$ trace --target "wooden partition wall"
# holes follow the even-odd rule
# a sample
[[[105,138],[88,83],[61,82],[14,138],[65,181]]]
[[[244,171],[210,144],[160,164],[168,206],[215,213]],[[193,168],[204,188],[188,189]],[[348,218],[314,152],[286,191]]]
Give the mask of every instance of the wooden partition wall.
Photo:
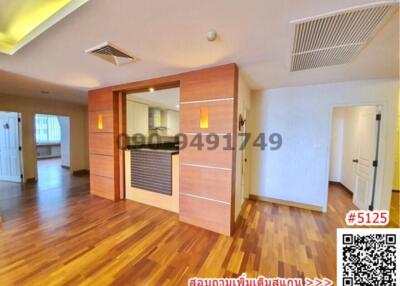
[[[118,138],[118,131],[119,127],[118,122],[119,115],[118,102],[118,94],[113,92],[111,88],[103,88],[105,89],[94,90],[89,92],[88,105],[89,135],[89,153],[90,175],[90,190],[92,194],[113,200],[120,200],[119,189],[119,161]]]
[[[123,171],[121,161],[123,157],[118,149],[118,134],[125,131],[124,120],[125,116],[124,95],[127,91],[138,90],[143,90],[150,87],[158,88],[172,86],[180,86],[180,132],[185,134],[190,142],[199,133],[205,143],[207,134],[212,133],[219,137],[219,146],[214,150],[209,150],[206,145],[199,151],[196,146],[188,146],[180,151],[180,194],[179,217],[181,221],[202,227],[223,234],[230,235],[233,231],[234,226],[235,178],[235,147],[236,138],[238,71],[235,63],[221,66],[165,77],[110,87],[89,92],[89,141],[91,184],[91,193],[108,199],[117,200],[123,197]],[[200,128],[200,111],[205,109],[208,116],[208,128]]]

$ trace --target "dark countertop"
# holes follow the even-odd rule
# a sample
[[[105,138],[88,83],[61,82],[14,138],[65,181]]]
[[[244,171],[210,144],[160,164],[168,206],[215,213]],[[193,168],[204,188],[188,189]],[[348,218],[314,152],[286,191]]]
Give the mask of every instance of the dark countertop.
[[[179,152],[179,150],[173,149],[162,149],[144,148],[129,148],[128,146],[128,148],[131,152],[134,151],[148,152],[159,153],[172,154],[170,155],[178,154]]]
[[[149,152],[154,152],[174,154],[178,154],[179,152],[179,142],[162,142],[160,143],[140,144],[127,144],[127,149],[132,151],[133,150],[139,150]]]

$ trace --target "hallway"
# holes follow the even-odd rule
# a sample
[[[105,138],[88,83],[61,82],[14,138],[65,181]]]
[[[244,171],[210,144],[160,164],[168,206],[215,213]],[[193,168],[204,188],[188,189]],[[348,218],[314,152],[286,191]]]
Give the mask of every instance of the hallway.
[[[63,182],[70,179],[70,174],[69,169],[63,168],[61,166],[61,159],[56,158],[54,159],[42,159],[37,161],[38,181],[38,186],[42,189],[46,189],[63,185]]]
[[[60,159],[48,159],[44,160],[38,160],[37,164],[38,168],[38,181],[35,183],[29,183],[23,184],[10,182],[0,181],[0,211],[4,222],[19,215],[23,215],[25,208],[38,208],[38,210],[48,207],[47,205],[57,204],[64,202],[69,196],[77,194],[76,186],[87,186],[87,188],[81,191],[84,195],[88,193],[88,177],[86,176],[82,177],[72,176],[68,169],[62,168],[60,164]]]

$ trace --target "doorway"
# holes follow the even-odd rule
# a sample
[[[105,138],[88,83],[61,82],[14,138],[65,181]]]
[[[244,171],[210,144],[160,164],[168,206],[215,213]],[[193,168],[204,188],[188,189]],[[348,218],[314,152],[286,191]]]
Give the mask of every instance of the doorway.
[[[374,203],[376,180],[376,175],[379,167],[377,164],[380,134],[380,106],[357,106],[355,107],[338,107],[333,110],[330,158],[330,170],[329,179],[331,184],[338,184],[344,191],[351,193],[353,204],[360,209],[367,210],[374,207]]]
[[[21,138],[21,117],[19,113],[15,112],[7,112],[1,111],[0,114],[0,180],[3,181],[17,182],[21,182],[23,177],[22,170],[22,158],[21,153],[22,149]]]
[[[46,114],[35,114],[35,142],[37,165],[37,176],[39,186],[55,186],[60,184],[64,179],[64,177],[69,175],[70,163],[70,118],[66,116],[62,116]]]
[[[179,213],[179,143],[180,121],[180,87],[155,89],[151,88],[147,91],[129,92],[126,96],[126,128],[128,136],[127,143],[128,149],[125,153],[125,189],[126,199],[135,201],[170,211]]]

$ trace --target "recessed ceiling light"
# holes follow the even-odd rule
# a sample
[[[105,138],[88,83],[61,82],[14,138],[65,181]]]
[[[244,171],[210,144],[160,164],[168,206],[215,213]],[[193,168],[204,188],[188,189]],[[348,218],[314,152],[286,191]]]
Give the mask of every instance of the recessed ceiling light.
[[[14,0],[12,1],[0,1],[0,53],[5,53],[11,55],[66,16],[88,1],[89,0],[54,0],[50,1],[46,0]]]
[[[154,92],[156,90],[152,87],[150,87],[149,90],[150,92]]]

